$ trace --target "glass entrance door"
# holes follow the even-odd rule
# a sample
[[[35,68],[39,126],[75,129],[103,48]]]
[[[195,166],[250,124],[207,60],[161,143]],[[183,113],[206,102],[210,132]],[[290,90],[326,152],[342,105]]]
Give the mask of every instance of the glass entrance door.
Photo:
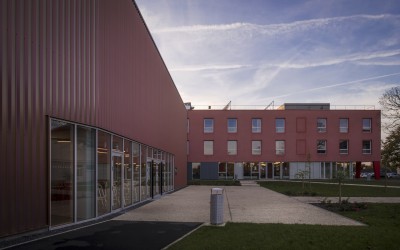
[[[153,198],[158,195],[160,195],[161,180],[161,176],[160,172],[161,172],[160,162],[158,161],[152,161],[152,196]]]
[[[122,181],[123,179],[122,174],[123,174],[122,167],[122,162],[123,164],[122,158],[122,154],[119,154],[113,153],[112,158],[112,176],[113,174],[112,181],[112,209],[115,210],[121,208],[122,202]]]

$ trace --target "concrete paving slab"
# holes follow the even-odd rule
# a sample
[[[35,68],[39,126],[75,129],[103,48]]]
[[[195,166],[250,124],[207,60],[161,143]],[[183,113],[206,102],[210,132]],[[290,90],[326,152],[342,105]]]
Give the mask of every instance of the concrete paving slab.
[[[318,207],[311,205],[273,191],[261,187],[253,186],[225,186],[224,189],[224,222],[274,223],[293,224],[345,225],[360,226],[363,224]],[[163,196],[163,198],[152,202],[137,209],[130,211],[116,218],[113,220],[150,221],[198,222],[210,223],[210,196],[212,187],[208,186],[190,186],[173,193]]]

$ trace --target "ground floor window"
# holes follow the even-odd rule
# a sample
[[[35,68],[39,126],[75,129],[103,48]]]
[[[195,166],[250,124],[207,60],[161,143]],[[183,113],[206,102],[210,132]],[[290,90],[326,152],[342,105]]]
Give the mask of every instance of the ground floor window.
[[[88,220],[128,207],[136,203],[173,190],[174,156],[169,153],[153,148],[93,127],[80,125],[56,119],[50,119],[50,193],[50,223],[52,227]]]

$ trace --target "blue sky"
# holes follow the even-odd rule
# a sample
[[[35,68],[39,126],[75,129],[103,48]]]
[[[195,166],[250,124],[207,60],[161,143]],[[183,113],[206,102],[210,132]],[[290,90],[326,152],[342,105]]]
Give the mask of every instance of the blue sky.
[[[374,105],[379,108],[378,99],[386,89],[400,85],[400,1],[396,0],[313,0],[307,1],[283,0],[136,0],[141,12],[184,102],[192,102],[192,105],[224,105],[231,101],[233,105],[267,105],[273,101],[276,105],[292,102],[329,102],[333,105]]]

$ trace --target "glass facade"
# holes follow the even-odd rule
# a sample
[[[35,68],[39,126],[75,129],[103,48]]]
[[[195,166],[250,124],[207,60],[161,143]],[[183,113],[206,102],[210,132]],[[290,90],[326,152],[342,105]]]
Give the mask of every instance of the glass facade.
[[[74,164],[75,125],[55,120],[51,120],[51,195],[51,225],[55,226],[74,222]]]
[[[155,195],[161,192],[168,192],[173,190],[174,157],[170,154],[104,131],[94,128],[71,123],[55,119],[50,119],[50,214],[50,225],[54,227],[92,219],[119,210],[150,198],[150,184],[154,183],[153,190]],[[155,162],[153,172],[153,180],[150,174],[150,162]]]

